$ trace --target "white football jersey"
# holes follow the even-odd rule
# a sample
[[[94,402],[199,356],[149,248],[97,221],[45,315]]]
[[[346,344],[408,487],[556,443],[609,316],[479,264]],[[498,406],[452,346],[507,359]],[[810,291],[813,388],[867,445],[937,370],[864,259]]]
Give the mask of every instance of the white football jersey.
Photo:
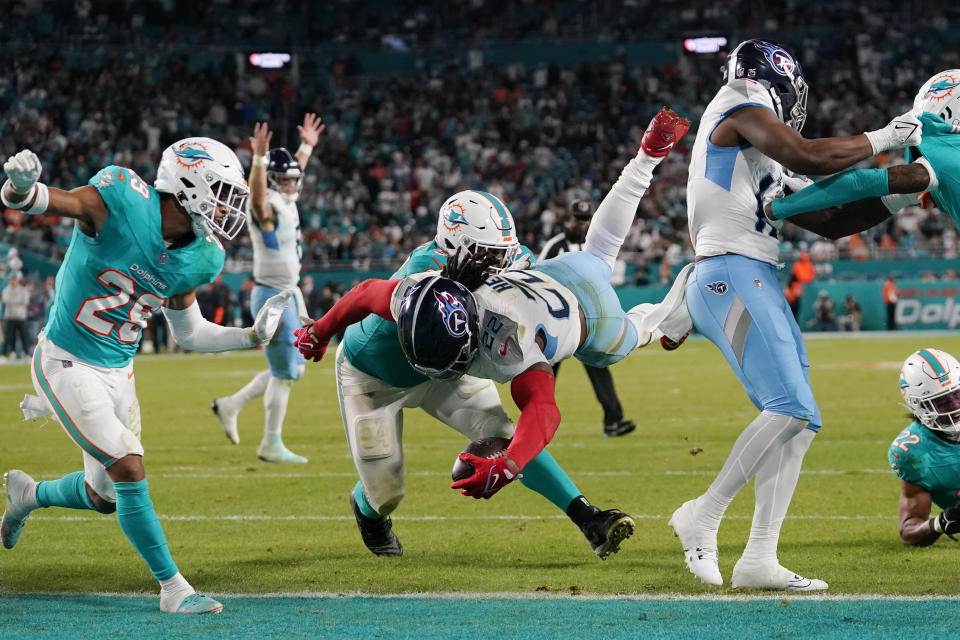
[[[778,262],[780,240],[777,233],[762,212],[762,198],[767,189],[782,183],[782,166],[747,143],[737,147],[719,147],[708,140],[718,124],[730,114],[745,106],[758,106],[773,109],[773,102],[765,87],[753,80],[739,79],[722,87],[704,111],[693,148],[688,180],[687,198],[689,230],[697,257],[735,253],[773,264]]]
[[[302,252],[301,242],[302,238],[300,220],[296,204],[274,190],[268,189],[267,198],[276,219],[274,231],[264,232],[258,227],[253,217],[252,212],[248,211],[248,224],[254,255],[253,277],[257,283],[278,289],[291,289],[299,283]]]
[[[572,292],[545,274],[531,270],[508,270],[491,277],[473,293],[478,309],[478,353],[467,371],[469,375],[502,383],[508,382],[537,363],[555,364],[573,355],[580,343],[579,303]],[[405,294],[411,285],[437,273],[424,272],[412,274],[399,282],[392,295],[391,306],[393,317],[397,317]],[[535,340],[539,333],[545,346],[542,350]]]
[[[470,375],[503,383],[511,380],[535,364],[545,362],[551,366],[573,355],[578,348],[581,336],[578,301],[572,292],[545,274],[532,270],[508,270],[490,278],[474,292],[479,311],[479,353],[467,371]],[[544,344],[542,351],[536,340],[539,334]]]

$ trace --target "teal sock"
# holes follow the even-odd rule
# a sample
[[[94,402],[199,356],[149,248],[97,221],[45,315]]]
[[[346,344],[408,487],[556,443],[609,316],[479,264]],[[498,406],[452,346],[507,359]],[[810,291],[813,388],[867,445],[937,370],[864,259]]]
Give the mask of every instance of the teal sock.
[[[372,519],[379,519],[383,516],[370,506],[363,491],[361,482],[358,481],[353,490],[354,498],[362,514],[366,517]]]
[[[84,471],[76,471],[54,481],[42,481],[37,484],[36,495],[38,503],[43,507],[55,506],[73,509],[88,510],[96,510],[86,490],[84,479]]]
[[[178,569],[171,556],[161,527],[150,498],[147,480],[145,478],[136,482],[114,482],[117,501],[117,519],[122,530],[146,563],[157,580],[164,580],[172,577],[178,573]]]
[[[540,494],[560,509],[565,512],[571,501],[581,495],[580,491],[559,465],[548,451],[544,450],[523,468],[521,482],[528,488]]]

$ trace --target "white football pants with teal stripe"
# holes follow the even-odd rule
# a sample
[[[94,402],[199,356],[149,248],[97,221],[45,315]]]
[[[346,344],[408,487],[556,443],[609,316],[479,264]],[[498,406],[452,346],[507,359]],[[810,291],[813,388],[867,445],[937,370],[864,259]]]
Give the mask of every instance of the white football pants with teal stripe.
[[[758,409],[809,421],[808,428],[817,432],[823,422],[810,385],[808,358],[802,334],[784,297],[773,265],[739,255],[714,256],[697,262],[687,285],[686,301],[695,328],[719,348],[736,374],[750,399]]]
[[[35,391],[45,400],[68,435],[83,450],[85,481],[98,495],[111,502],[115,501],[114,485],[105,469],[130,453],[143,456],[144,450],[140,442],[141,424],[140,408],[136,394],[133,364],[114,369],[93,365],[79,360],[41,335],[33,359],[31,370]]]

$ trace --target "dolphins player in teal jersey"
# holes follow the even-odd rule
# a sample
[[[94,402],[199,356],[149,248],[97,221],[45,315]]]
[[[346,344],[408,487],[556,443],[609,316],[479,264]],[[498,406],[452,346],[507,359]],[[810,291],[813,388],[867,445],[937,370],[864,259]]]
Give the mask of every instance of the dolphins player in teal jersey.
[[[504,411],[495,385],[490,381],[467,376],[455,381],[432,380],[411,368],[401,348],[395,323],[374,314],[355,324],[345,324],[344,338],[337,352],[336,373],[342,416],[350,448],[360,479],[349,497],[364,544],[376,555],[401,556],[403,548],[392,528],[391,514],[405,497],[405,468],[402,439],[404,409],[418,407],[471,440],[493,436],[511,437],[515,427]],[[528,267],[534,260],[530,250],[519,244],[513,217],[502,201],[491,193],[469,190],[452,195],[441,207],[435,239],[413,251],[393,277],[401,279],[409,275],[441,269],[456,251],[489,257],[495,269]],[[577,524],[601,560],[618,551],[620,543],[634,532],[634,521],[617,509],[602,510],[590,504],[546,450],[525,469],[522,482],[561,509]],[[330,311],[323,318],[331,323],[340,316]]]
[[[922,122],[922,140],[918,146],[906,148],[907,164],[881,169],[860,169],[848,171],[814,183],[807,181],[796,186],[804,187],[801,192],[768,203],[766,210],[769,218],[785,219],[810,212],[827,214],[821,219],[833,218],[839,224],[833,233],[824,235],[835,238],[864,230],[882,222],[904,207],[921,203],[924,207],[935,205],[960,227],[960,68],[937,73],[923,85],[915,98],[913,111]]]
[[[889,449],[888,456],[892,471],[901,479],[901,493],[899,503],[900,539],[905,545],[926,546],[933,544],[943,533],[952,538],[960,532],[960,362],[950,354],[934,349],[921,349],[906,359],[900,373],[899,386],[902,397],[914,421],[896,437]],[[931,503],[936,504],[943,512],[930,519]]]
[[[66,192],[40,183],[41,163],[31,150],[20,151],[3,165],[7,178],[0,192],[3,205],[29,213],[68,217],[76,221],[69,248],[57,276],[55,298],[33,357],[31,373],[38,396],[27,396],[21,406],[27,418],[52,413],[73,441],[82,449],[84,468],[57,480],[37,482],[23,471],[12,470],[4,476],[8,501],[0,526],[0,542],[9,550],[16,545],[27,517],[35,509],[55,506],[117,514],[117,523],[160,583],[160,608],[163,612],[191,614],[220,613],[222,604],[195,591],[174,564],[151,500],[142,460],[140,409],[136,394],[132,360],[141,339],[141,330],[153,311],[161,306],[175,340],[189,350],[211,352],[250,347],[270,342],[292,293],[285,291],[264,305],[252,328],[226,328],[204,321],[195,299],[196,287],[214,280],[224,265],[224,251],[215,233],[231,239],[242,228],[248,190],[237,156],[224,144],[205,137],[181,139],[164,150],[153,188],[128,167],[107,166],[90,179],[89,184]]]

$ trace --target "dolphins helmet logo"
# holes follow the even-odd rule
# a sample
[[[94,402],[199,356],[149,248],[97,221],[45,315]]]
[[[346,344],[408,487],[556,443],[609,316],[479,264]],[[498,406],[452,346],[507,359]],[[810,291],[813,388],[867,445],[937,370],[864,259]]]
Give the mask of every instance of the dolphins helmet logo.
[[[449,334],[454,337],[462,337],[467,333],[468,325],[468,317],[467,312],[462,303],[451,294],[445,291],[438,292],[434,291],[433,293],[438,303],[438,307],[443,317],[445,327]]]
[[[454,202],[442,214],[444,225],[448,230],[453,230],[458,228],[461,224],[469,226],[469,222],[465,216],[465,209],[460,203]]]
[[[760,41],[755,43],[756,48],[760,50],[777,73],[786,77],[791,77],[795,75],[797,66],[792,56],[782,48],[767,42]]]
[[[193,167],[206,160],[213,161],[215,160],[207,151],[202,143],[194,141],[188,141],[173,149],[175,155],[178,163],[182,166],[189,167]]]
[[[928,97],[939,102],[951,96],[956,88],[960,85],[960,79],[949,73],[944,73],[933,81],[927,91]]]

